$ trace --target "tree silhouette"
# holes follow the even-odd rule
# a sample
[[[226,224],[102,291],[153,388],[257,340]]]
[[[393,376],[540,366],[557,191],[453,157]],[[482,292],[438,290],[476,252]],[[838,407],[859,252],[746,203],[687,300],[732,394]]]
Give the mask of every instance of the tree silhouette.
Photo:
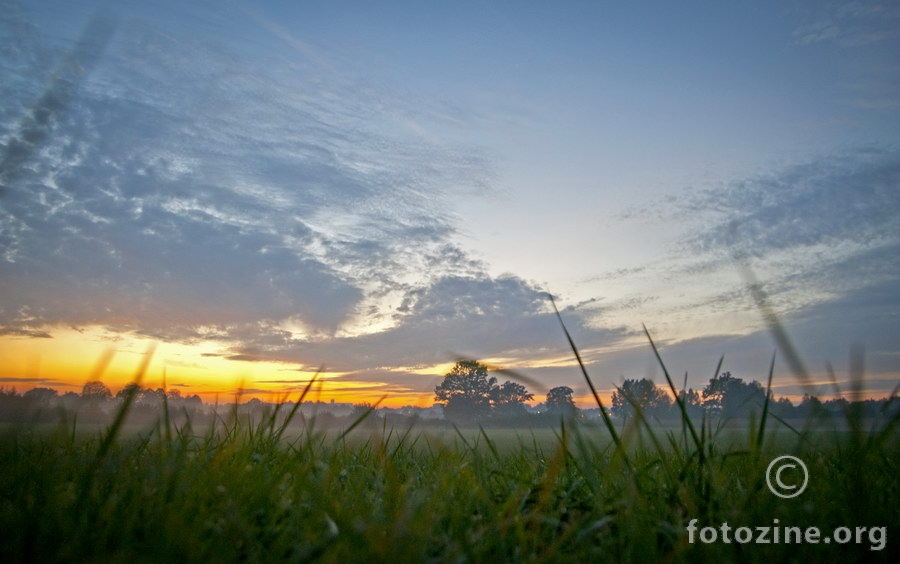
[[[488,376],[488,367],[474,360],[466,360],[457,362],[435,389],[435,401],[443,406],[445,416],[450,419],[469,419],[487,416],[492,413],[503,414],[515,414],[524,412],[524,403],[534,398],[523,385],[509,381],[498,386],[496,378]]]
[[[509,381],[507,381],[498,387],[495,387],[492,391],[491,403],[492,407],[501,413],[509,415],[525,413],[525,402],[529,401],[533,399],[533,394],[528,392],[526,388],[521,384]]]
[[[123,387],[120,391],[116,393],[115,397],[118,399],[123,399],[127,398],[130,394],[134,394],[137,397],[134,399],[139,399],[140,393],[142,389],[138,384],[134,383],[129,383]]]
[[[574,414],[576,409],[573,398],[574,392],[569,386],[558,386],[549,390],[547,394],[545,404],[548,410],[553,413],[560,413],[566,415]]]
[[[58,393],[55,389],[43,387],[36,387],[24,393],[22,398],[37,404],[47,404],[58,397]]]
[[[83,387],[81,395],[83,399],[91,401],[103,401],[111,398],[112,394],[110,388],[100,381],[92,381],[86,383]]]
[[[702,392],[705,408],[717,413],[726,418],[747,415],[753,407],[760,411],[765,399],[765,391],[760,383],[756,381],[746,383],[740,378],[735,378],[727,371],[711,379]]]
[[[703,406],[700,393],[692,388],[685,390],[683,389],[678,393],[683,403],[688,416],[693,417],[698,417],[703,415]]]
[[[435,388],[435,400],[444,406],[444,414],[449,418],[457,418],[486,415],[490,412],[492,391],[496,386],[496,378],[488,377],[488,371],[487,367],[473,360],[458,361],[444,377],[440,385]]]
[[[639,380],[626,379],[621,386],[617,388],[612,397],[612,412],[621,417],[626,418],[634,413],[636,405],[646,414],[661,414],[671,406],[671,400],[667,393],[648,379],[643,378]]]

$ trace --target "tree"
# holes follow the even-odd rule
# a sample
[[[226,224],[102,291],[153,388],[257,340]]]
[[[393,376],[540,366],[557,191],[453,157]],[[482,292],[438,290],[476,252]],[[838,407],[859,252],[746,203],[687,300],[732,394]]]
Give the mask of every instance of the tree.
[[[347,417],[351,423],[361,423],[365,427],[372,427],[376,425],[376,416],[375,407],[369,402],[363,402],[359,403],[354,403],[351,412]]]
[[[529,401],[533,399],[533,394],[528,392],[526,388],[521,384],[510,381],[507,381],[492,390],[491,399],[491,406],[500,412],[508,415],[525,413],[525,402]]]
[[[671,404],[671,400],[669,396],[662,388],[658,387],[649,379],[643,378],[639,380],[626,379],[621,386],[617,388],[612,397],[612,413],[621,417],[626,418],[634,413],[636,405],[646,414],[660,414],[669,408]]]
[[[746,383],[740,378],[735,378],[727,371],[712,378],[702,392],[705,407],[727,418],[747,415],[753,407],[761,408],[765,400],[765,391],[760,383],[756,381]]]
[[[55,389],[43,387],[36,387],[24,393],[22,398],[38,404],[47,404],[58,397],[58,393]]]
[[[822,401],[818,397],[805,393],[799,406],[797,406],[796,411],[799,415],[807,417],[817,417],[824,414],[824,406]]]
[[[64,408],[68,410],[76,410],[81,402],[80,396],[76,393],[72,391],[67,391],[60,397],[60,401]]]
[[[781,397],[769,407],[772,413],[782,418],[788,418],[793,416],[796,409],[792,402],[787,397]]]
[[[92,381],[86,383],[83,387],[81,396],[84,399],[92,401],[103,401],[111,398],[112,394],[110,388],[100,381]]]
[[[137,383],[129,383],[117,392],[115,396],[118,399],[125,399],[132,394],[138,397],[142,389]]]
[[[533,399],[533,395],[522,385],[509,380],[498,386],[496,378],[488,376],[488,367],[474,360],[458,361],[435,389],[435,400],[444,407],[445,416],[451,419],[484,417],[493,413],[502,414],[516,414],[525,412],[524,403]]]
[[[488,377],[488,367],[473,360],[466,360],[457,362],[445,376],[440,385],[435,388],[435,400],[444,406],[445,415],[449,418],[453,418],[486,415],[490,412],[491,406],[492,392],[496,385],[496,378]]]
[[[567,386],[560,386],[552,388],[548,391],[545,404],[549,412],[566,415],[570,415],[576,413],[576,407],[573,398],[574,393],[573,389]]]
[[[683,389],[678,393],[678,397],[683,404],[686,414],[691,418],[703,416],[704,410],[700,393],[692,388],[686,389],[688,390]],[[675,406],[674,400],[672,406],[676,409],[675,413],[680,416],[681,410]]]

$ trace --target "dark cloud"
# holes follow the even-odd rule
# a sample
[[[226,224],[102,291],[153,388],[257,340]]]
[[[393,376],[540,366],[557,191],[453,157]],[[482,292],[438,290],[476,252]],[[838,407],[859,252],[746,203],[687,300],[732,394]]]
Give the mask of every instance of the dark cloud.
[[[308,379],[287,379],[267,380],[263,380],[259,379],[255,381],[259,384],[285,384],[301,386],[306,386],[311,381]]]
[[[257,334],[258,340],[246,343],[233,352],[237,354],[264,354],[264,359],[300,363],[309,368],[324,364],[329,370],[352,373],[348,378],[362,378],[360,371],[393,367],[426,367],[454,360],[457,354],[473,358],[514,357],[521,362],[566,353],[565,339],[545,292],[515,276],[507,275],[495,278],[482,274],[478,276],[443,276],[426,285],[408,291],[398,311],[396,323],[392,328],[369,334],[323,340],[302,340],[284,341]],[[622,328],[600,329],[588,326],[586,313],[574,308],[568,308],[562,312],[573,335],[610,346],[628,334]],[[391,381],[397,381],[397,374],[392,374]]]
[[[780,319],[789,339],[807,370],[819,380],[827,381],[828,365],[835,367],[837,381],[844,391],[849,387],[849,359],[852,347],[860,345],[865,353],[865,378],[868,389],[887,391],[896,384],[899,358],[896,349],[896,335],[900,334],[900,282],[895,279],[869,285],[864,291],[835,294],[830,298],[791,312]],[[783,360],[783,354],[768,329],[760,329],[744,335],[714,335],[679,341],[668,341],[664,335],[653,334],[668,369],[680,387],[684,373],[689,374],[688,385],[695,388],[702,387],[711,377],[720,356],[724,356],[723,368],[746,380],[766,381],[771,355],[777,351],[775,382],[780,394],[833,393],[831,386],[820,386],[813,390],[803,388]],[[641,362],[642,353],[639,347],[633,351],[610,356],[601,367],[621,370],[625,377],[644,376],[633,372],[643,365],[647,374],[662,382],[662,373],[655,361],[646,354]],[[649,344],[644,353],[649,353]]]
[[[55,387],[70,387],[72,383],[69,383],[37,377],[33,378],[29,377],[0,377],[0,382],[14,384],[22,384]]]
[[[52,336],[49,332],[42,330],[36,330],[21,328],[0,327],[0,336],[15,336],[31,338],[52,338]]]

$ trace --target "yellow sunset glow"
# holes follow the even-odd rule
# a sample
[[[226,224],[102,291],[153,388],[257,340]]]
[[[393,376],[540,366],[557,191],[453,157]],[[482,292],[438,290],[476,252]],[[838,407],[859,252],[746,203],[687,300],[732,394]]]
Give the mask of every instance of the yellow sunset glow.
[[[202,341],[186,344],[163,342],[139,335],[116,333],[101,327],[74,328],[44,327],[50,338],[9,335],[0,337],[0,357],[4,359],[0,385],[23,393],[35,387],[51,387],[59,391],[80,393],[85,381],[101,380],[115,393],[138,377],[137,373],[146,355],[151,356],[139,383],[144,387],[177,390],[184,396],[198,395],[207,403],[245,401],[255,398],[271,402],[297,399],[314,376],[317,380],[304,400],[343,403],[365,403],[394,408],[407,406],[430,407],[434,402],[434,388],[452,367],[454,360],[434,365],[384,368],[382,377],[365,379],[357,374],[329,371],[327,366],[317,375],[317,369],[295,363],[233,359],[221,343]],[[541,367],[573,367],[572,380],[566,384],[575,390],[574,402],[582,409],[596,408],[596,402],[579,375],[576,361],[556,352],[543,359],[517,360],[511,357],[480,359],[500,381],[522,375],[522,382],[534,395],[533,404],[542,402],[550,386],[542,387],[528,375]],[[595,382],[600,399],[608,408],[615,388]],[[777,395],[798,403],[803,397],[794,390],[780,392],[781,385],[775,387]],[[414,376],[415,388],[393,381],[392,374]],[[883,397],[877,392],[865,392],[861,398]],[[824,389],[831,380],[816,380],[814,384]]]
[[[113,334],[97,326],[85,329],[53,328],[51,338],[38,338],[11,336],[0,337],[0,354],[4,359],[4,383],[23,392],[35,387],[53,387],[63,393],[69,391],[80,392],[84,383],[90,380],[101,380],[115,392],[136,379],[144,355],[152,354],[140,383],[143,387],[177,389],[184,395],[198,394],[206,401],[226,401],[239,392],[243,400],[255,397],[265,400],[296,398],[317,372],[297,365],[275,362],[230,360],[217,343],[199,342],[191,345],[161,342],[140,336]],[[424,404],[421,392],[410,392],[386,383],[337,380],[343,373],[321,372],[308,399],[334,400],[338,402],[375,402],[387,393],[388,397],[381,403],[386,406]],[[104,357],[109,357],[108,365],[103,363]]]
[[[434,401],[433,389],[453,366],[453,361],[431,366],[399,368],[388,372],[403,372],[421,377],[422,385],[415,390],[392,382],[353,380],[352,375],[324,370],[316,376],[316,370],[294,364],[265,361],[231,360],[218,342],[201,342],[183,344],[157,341],[146,337],[113,333],[101,327],[75,328],[49,328],[50,339],[8,335],[0,338],[0,355],[4,360],[3,384],[8,388],[15,388],[21,393],[36,387],[52,387],[61,392],[79,392],[86,381],[99,380],[109,386],[114,393],[135,380],[145,355],[151,355],[140,381],[142,387],[176,389],[186,396],[197,394],[206,402],[231,402],[239,393],[241,401],[257,398],[263,401],[295,400],[315,375],[317,380],[305,400],[344,403],[370,403],[385,407],[430,407]],[[596,406],[592,396],[575,397],[577,405],[587,408]],[[484,360],[492,368],[509,365],[510,358]],[[546,390],[535,390],[535,403],[543,401]],[[601,399],[609,402],[610,392],[603,389]],[[536,361],[528,361],[517,369],[530,368]],[[556,364],[560,359],[550,358],[547,363]]]

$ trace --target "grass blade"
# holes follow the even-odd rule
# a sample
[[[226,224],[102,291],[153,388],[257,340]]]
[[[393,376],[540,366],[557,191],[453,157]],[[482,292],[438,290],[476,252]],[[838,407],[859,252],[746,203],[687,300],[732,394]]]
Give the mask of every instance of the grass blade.
[[[386,399],[387,395],[383,395],[361,415],[345,430],[336,438],[335,442],[339,442],[345,438],[348,434],[365,420],[369,416],[373,413],[384,399]]]
[[[774,367],[776,358],[776,352],[773,352],[768,377],[766,389],[766,394],[756,439],[756,452],[759,452],[763,444],[764,438],[766,420],[769,412],[769,408],[772,395],[771,389],[774,371]]]
[[[577,347],[568,331],[566,326],[551,294],[547,294],[568,342],[575,356],[583,376],[599,408],[603,421],[617,448],[617,451],[621,453],[626,464],[630,467],[620,437],[613,424],[610,416],[605,408],[589,375],[585,367]]]

